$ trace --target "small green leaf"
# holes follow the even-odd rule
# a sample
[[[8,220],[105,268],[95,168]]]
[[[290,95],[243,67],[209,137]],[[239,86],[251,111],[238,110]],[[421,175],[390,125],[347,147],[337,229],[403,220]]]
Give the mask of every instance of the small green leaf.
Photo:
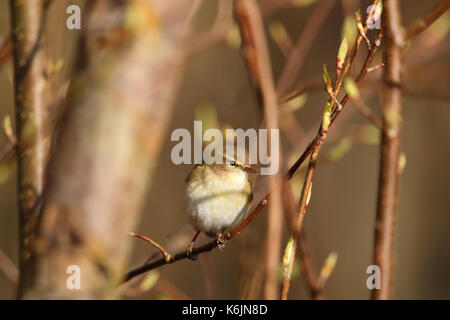
[[[335,252],[331,252],[327,258],[323,266],[320,274],[320,278],[325,279],[329,278],[329,277],[333,271],[336,265],[338,257],[338,254]]]
[[[277,43],[284,42],[290,39],[285,28],[281,22],[277,21],[274,21],[269,24],[269,32],[271,36]]]
[[[290,100],[286,103],[285,102],[285,107],[283,107],[280,111],[283,113],[290,113],[298,110],[303,107],[305,103],[307,100],[307,96],[306,94],[302,94]]]
[[[346,57],[348,49],[348,42],[346,37],[345,36],[341,42],[338,53],[338,57],[342,60],[344,60]]]
[[[327,70],[327,67],[324,63],[322,74],[324,82],[325,83],[327,92],[330,93],[332,92],[332,86],[331,79]]]
[[[359,97],[359,91],[355,82],[350,78],[346,78],[344,81],[344,87],[346,91],[351,99],[354,99]]]
[[[341,139],[337,145],[330,151],[328,155],[328,159],[332,162],[336,162],[340,160],[351,148],[353,143],[351,137],[346,137],[342,139]]]
[[[399,157],[398,162],[398,173],[401,174],[405,168],[406,167],[407,159],[406,154],[403,152],[402,152]]]
[[[148,291],[152,289],[159,279],[160,275],[158,271],[154,270],[152,270],[152,272],[151,270],[142,282],[141,281],[140,288],[144,291]]]
[[[229,47],[237,49],[240,48],[242,42],[239,28],[237,24],[234,24],[232,28],[228,31],[226,38],[226,42]]]
[[[9,157],[8,159],[3,159],[0,163],[0,185],[1,185],[7,182],[12,175],[14,171],[16,162],[13,157]]]
[[[331,119],[331,103],[328,101],[327,101],[323,115],[322,128],[323,131],[327,131],[329,127]]]
[[[349,15],[344,18],[344,22],[342,28],[341,35],[341,39],[342,39],[346,38],[349,43],[353,43],[356,38],[357,30],[357,26],[354,17],[351,15]]]
[[[368,144],[373,144],[378,145],[380,142],[380,134],[381,134],[380,130],[376,127],[370,124],[366,124],[362,129],[360,135],[361,142]]]
[[[288,240],[284,251],[283,258],[283,263],[284,267],[287,267],[287,264],[288,266],[291,259],[293,250],[293,243],[294,243],[292,235],[288,238]]]
[[[341,42],[338,52],[337,60],[337,64],[338,68],[341,67],[344,62],[347,55],[348,49],[348,42],[346,37],[344,37]]]

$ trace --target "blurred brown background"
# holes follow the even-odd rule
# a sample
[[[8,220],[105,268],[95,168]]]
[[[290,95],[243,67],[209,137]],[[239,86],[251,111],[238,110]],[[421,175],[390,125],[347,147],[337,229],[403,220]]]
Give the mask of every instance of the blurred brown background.
[[[449,12],[439,23],[447,23],[446,34],[435,52],[423,51],[420,46],[430,39],[417,38],[405,56],[405,78],[413,89],[405,94],[403,148],[407,158],[407,164],[401,179],[396,241],[394,299],[450,299],[450,206],[448,202],[450,174],[449,126],[450,108],[448,93],[450,81],[448,28]],[[333,299],[366,299],[370,296],[366,284],[366,268],[371,264],[378,170],[378,145],[354,140],[351,148],[338,162],[327,161],[327,155],[343,138],[353,136],[367,121],[349,105],[330,132],[316,170],[311,201],[307,211],[305,227],[311,249],[314,266],[317,272],[331,251],[336,251],[339,256],[337,265],[325,288],[325,297]],[[170,141],[170,133],[177,128],[192,130],[194,118],[208,105],[220,124],[243,129],[259,127],[260,109],[248,80],[247,71],[239,50],[225,43],[193,56],[188,62],[178,95],[174,113],[161,156],[152,189],[148,193],[148,202],[136,231],[149,236],[164,245],[188,229],[183,207],[184,179],[192,166],[188,165],[175,166],[171,161],[170,153],[174,143]],[[219,299],[239,298],[242,263],[248,263],[253,269],[262,259],[252,255],[263,246],[266,215],[264,210],[252,224],[229,244],[223,252],[216,250],[195,262],[186,260],[158,269],[166,287],[181,291],[190,298],[202,299],[207,297],[206,292]],[[341,32],[343,17],[342,1],[337,1],[315,40],[297,79],[299,83],[320,75],[322,64],[327,64],[333,71]],[[70,66],[74,44],[79,31],[68,31],[65,26],[65,9],[70,3],[83,5],[83,1],[58,0],[52,5],[46,30],[54,61],[64,56],[64,65],[61,79],[65,78]],[[18,228],[15,171],[0,187],[0,247],[14,262],[18,263]],[[311,132],[320,122],[326,95],[323,90],[308,93],[304,106],[289,115],[295,117],[305,133],[303,148],[313,136]],[[293,41],[297,39],[314,7],[311,5],[278,9],[265,18],[266,26],[278,20],[284,25]],[[0,68],[0,118],[13,113],[12,64],[10,60]],[[408,25],[431,9],[438,1],[402,0],[403,25]],[[194,26],[199,32],[208,30],[214,22],[218,1],[206,0],[194,20]],[[365,101],[379,114],[380,91],[375,76],[365,82],[363,94]],[[129,267],[142,263],[155,250],[139,240],[135,240],[136,247]],[[285,62],[282,52],[268,35],[274,74],[277,79]],[[15,285],[0,271],[0,299],[15,299]],[[0,0],[0,36],[4,37],[9,31],[8,0]],[[303,278],[298,274],[292,281],[291,298],[303,299],[308,297]],[[136,297],[143,298],[163,297],[153,290]],[[290,142],[282,135],[282,140],[285,151],[291,150]],[[364,13],[370,1],[356,1]],[[262,195],[256,184],[255,201],[259,201]],[[211,286],[205,289],[205,273]],[[2,134],[0,145],[7,139]],[[289,234],[286,226],[284,240]]]

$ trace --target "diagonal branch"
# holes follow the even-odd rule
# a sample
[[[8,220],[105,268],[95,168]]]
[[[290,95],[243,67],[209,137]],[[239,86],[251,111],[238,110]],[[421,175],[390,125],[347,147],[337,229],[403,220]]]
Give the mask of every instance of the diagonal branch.
[[[416,21],[407,28],[404,35],[405,39],[409,39],[415,36],[427,28],[431,24],[435,21],[450,8],[450,0],[443,0],[430,12],[426,15]]]
[[[333,0],[329,0],[327,1],[320,1],[315,7],[295,45],[291,51],[282,72],[277,84],[277,92],[280,97],[282,97],[287,94],[290,88],[295,80],[308,52],[312,46],[313,42],[328,14],[336,2]]]

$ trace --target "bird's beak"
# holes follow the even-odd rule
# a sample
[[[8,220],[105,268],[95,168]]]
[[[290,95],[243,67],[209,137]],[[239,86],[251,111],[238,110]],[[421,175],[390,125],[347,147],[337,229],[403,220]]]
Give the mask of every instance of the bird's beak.
[[[248,173],[255,173],[253,174],[257,173],[257,171],[250,167],[244,167],[244,171],[246,171]]]

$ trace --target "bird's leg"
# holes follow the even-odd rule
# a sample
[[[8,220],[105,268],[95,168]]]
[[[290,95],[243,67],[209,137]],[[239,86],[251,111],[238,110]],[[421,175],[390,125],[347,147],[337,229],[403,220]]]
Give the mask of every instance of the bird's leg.
[[[218,233],[216,237],[216,241],[218,248],[222,251],[225,247],[227,241],[225,240],[223,235],[222,233]]]
[[[197,259],[197,255],[193,255],[192,250],[193,250],[195,241],[200,233],[200,231],[197,231],[194,236],[192,240],[187,249],[186,254],[187,252],[187,257],[192,260],[196,260]]]

